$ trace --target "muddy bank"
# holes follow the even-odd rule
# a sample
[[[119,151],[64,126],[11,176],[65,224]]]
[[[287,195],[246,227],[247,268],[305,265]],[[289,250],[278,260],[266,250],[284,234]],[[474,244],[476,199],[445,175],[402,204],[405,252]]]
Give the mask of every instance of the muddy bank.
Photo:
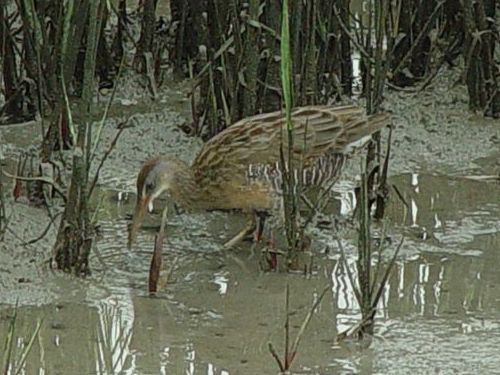
[[[432,85],[424,91],[413,94],[398,92],[389,92],[384,106],[393,113],[396,127],[394,132],[393,155],[391,171],[394,175],[403,172],[415,172],[419,171],[450,175],[458,175],[472,173],[498,173],[500,166],[498,162],[483,168],[478,159],[494,155],[498,156],[500,149],[500,120],[488,118],[473,114],[468,111],[467,93],[465,86],[457,84],[460,78],[454,71],[447,71],[440,75]]]

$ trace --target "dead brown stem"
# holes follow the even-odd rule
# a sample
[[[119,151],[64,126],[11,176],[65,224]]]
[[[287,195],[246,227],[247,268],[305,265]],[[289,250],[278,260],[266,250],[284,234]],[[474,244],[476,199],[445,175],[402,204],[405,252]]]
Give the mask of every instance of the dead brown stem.
[[[62,187],[54,181],[52,179],[41,176],[39,177],[26,177],[17,175],[13,175],[5,171],[1,172],[6,176],[15,180],[26,181],[39,181],[45,183],[50,184],[59,195],[63,198],[64,202],[68,201],[67,200],[66,193],[63,187]]]
[[[148,290],[150,294],[154,294],[157,292],[162,262],[162,251],[164,236],[164,231],[166,223],[168,212],[168,206],[166,206],[162,214],[162,219],[159,231],[155,237],[155,241],[153,254],[150,266],[149,277]]]

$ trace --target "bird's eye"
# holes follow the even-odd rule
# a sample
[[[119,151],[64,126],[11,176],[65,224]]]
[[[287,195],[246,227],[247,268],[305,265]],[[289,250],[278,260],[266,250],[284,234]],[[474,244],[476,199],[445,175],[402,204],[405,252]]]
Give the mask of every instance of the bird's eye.
[[[153,190],[154,188],[154,183],[152,182],[147,182],[145,186],[146,191],[149,192]]]

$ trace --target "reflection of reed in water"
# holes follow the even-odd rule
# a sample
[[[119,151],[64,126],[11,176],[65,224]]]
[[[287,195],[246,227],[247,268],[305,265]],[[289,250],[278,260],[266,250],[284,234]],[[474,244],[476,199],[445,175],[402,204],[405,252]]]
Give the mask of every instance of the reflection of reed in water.
[[[104,301],[97,305],[99,319],[96,331],[95,362],[97,373],[102,374],[108,373],[111,374],[133,371],[134,361],[134,356],[130,349],[130,345],[133,331],[132,326],[133,317],[127,317],[128,314],[124,313],[123,307],[118,306],[116,302]]]
[[[36,339],[39,339],[39,334],[41,326],[41,319],[38,317],[36,325],[31,328],[28,336],[26,336],[27,340],[22,336],[18,336],[17,318],[18,314],[18,303],[17,301],[9,322],[7,331],[5,335],[5,341],[2,342],[4,352],[0,359],[0,369],[3,369],[5,375],[22,373],[26,368],[26,360],[32,349]]]
[[[461,318],[468,311],[497,311],[500,305],[500,296],[496,288],[489,288],[488,285],[499,285],[500,279],[496,265],[500,263],[500,254],[497,250],[500,246],[500,224],[498,220],[500,213],[500,205],[495,201],[500,188],[485,182],[471,181],[466,179],[420,174],[411,174],[393,178],[391,182],[396,184],[407,202],[413,202],[418,210],[412,209],[408,210],[398,198],[391,200],[387,210],[388,217],[397,223],[408,236],[403,254],[406,260],[398,262],[389,282],[390,290],[387,308],[391,317],[417,314],[430,317],[454,314]]]

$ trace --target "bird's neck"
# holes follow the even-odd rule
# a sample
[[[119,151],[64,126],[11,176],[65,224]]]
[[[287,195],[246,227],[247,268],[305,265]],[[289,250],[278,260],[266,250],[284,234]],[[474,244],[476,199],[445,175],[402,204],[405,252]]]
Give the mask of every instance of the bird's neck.
[[[204,200],[204,192],[196,180],[192,168],[186,164],[186,167],[177,171],[176,174],[171,191],[171,195],[178,204],[184,208],[189,209],[195,209],[202,205]]]

